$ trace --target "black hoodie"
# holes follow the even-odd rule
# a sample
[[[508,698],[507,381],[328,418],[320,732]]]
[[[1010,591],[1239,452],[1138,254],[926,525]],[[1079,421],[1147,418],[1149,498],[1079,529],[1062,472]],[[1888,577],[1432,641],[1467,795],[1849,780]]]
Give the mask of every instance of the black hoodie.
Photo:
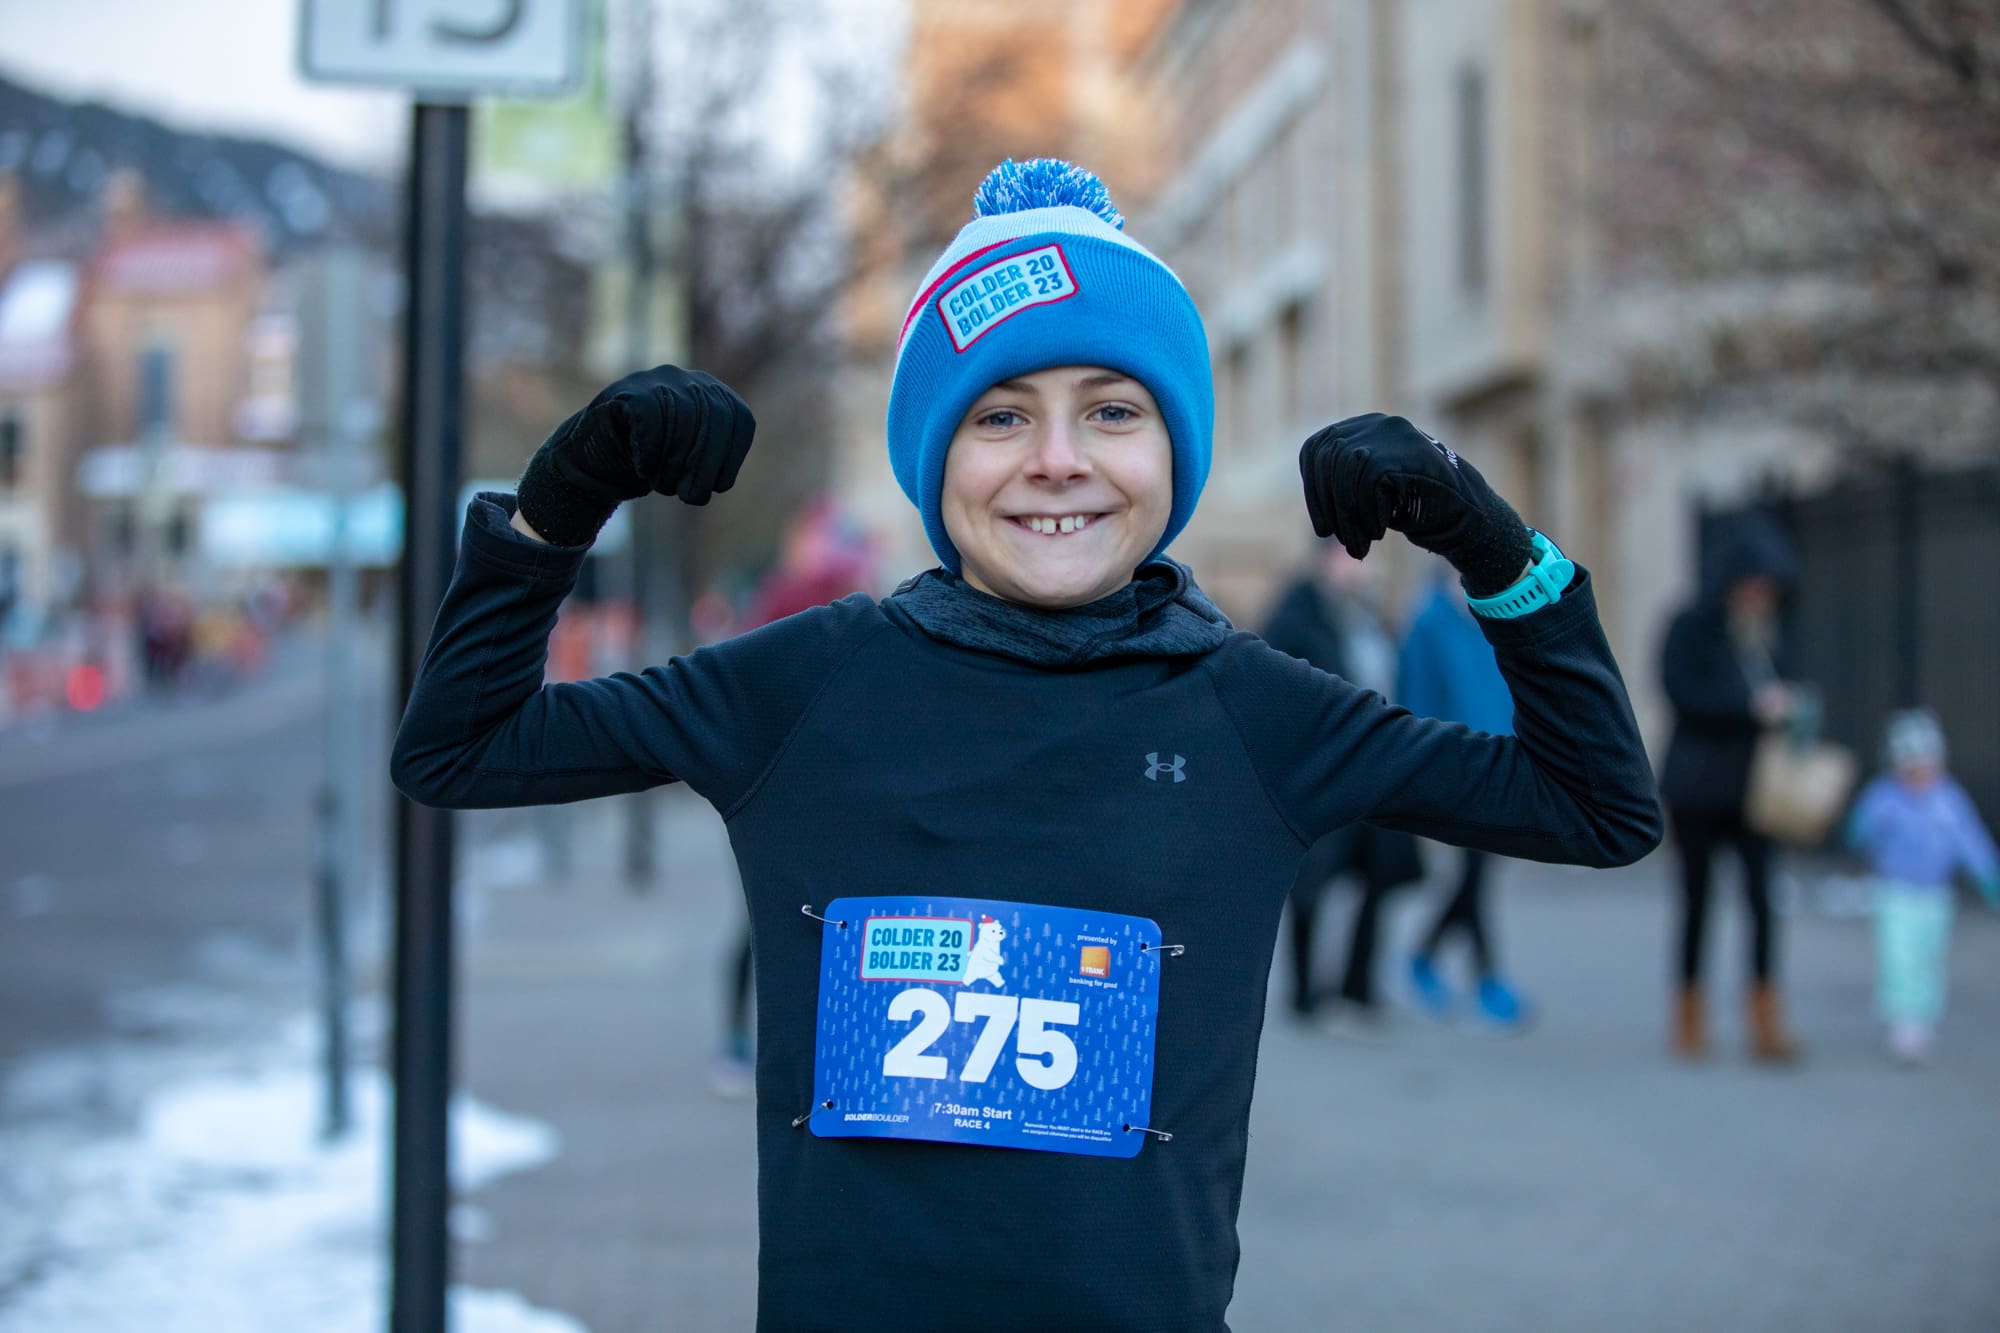
[[[1731,635],[1726,600],[1731,587],[1749,577],[1765,577],[1788,586],[1795,570],[1788,541],[1774,522],[1757,514],[1737,518],[1722,534],[1716,555],[1696,601],[1675,616],[1662,648],[1661,679],[1676,721],[1660,777],[1662,799],[1679,818],[1728,821],[1739,818],[1747,793],[1752,756],[1761,727],[1751,710],[1756,674],[1782,674],[1785,658],[1781,641],[1772,643],[1767,662],[1759,659],[1748,669]]]
[[[684,780],[723,814],[739,861],[758,957],[759,1328],[775,1330],[1220,1330],[1239,1258],[1235,1228],[1266,982],[1281,906],[1304,848],[1355,819],[1526,858],[1607,866],[1641,857],[1659,840],[1657,801],[1641,741],[1582,570],[1557,605],[1485,628],[1516,698],[1517,736],[1498,738],[1411,714],[1230,628],[1171,561],[1148,564],[1134,584],[1091,607],[1051,614],[1007,604],[934,572],[880,603],[856,595],[635,674],[544,686],[546,640],[584,552],[536,544],[508,528],[512,497],[482,496],[470,506],[459,561],[392,753],[395,785],[420,803],[459,808],[557,803]],[[799,910],[843,895],[928,892],[1147,916],[1187,952],[1162,963],[1151,1118],[1174,1137],[1128,1159],[871,1138],[820,1138],[793,1123],[812,1104],[821,928]]]

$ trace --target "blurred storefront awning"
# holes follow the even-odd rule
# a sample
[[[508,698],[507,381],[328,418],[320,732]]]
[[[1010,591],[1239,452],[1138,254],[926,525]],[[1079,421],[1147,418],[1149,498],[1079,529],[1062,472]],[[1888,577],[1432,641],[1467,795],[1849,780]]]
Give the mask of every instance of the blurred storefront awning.
[[[201,556],[215,568],[291,569],[325,567],[331,554],[338,500],[328,492],[285,486],[272,486],[213,495],[201,505],[199,545]],[[384,481],[347,498],[345,544],[354,564],[364,567],[388,567],[400,557],[404,507],[399,486]]]

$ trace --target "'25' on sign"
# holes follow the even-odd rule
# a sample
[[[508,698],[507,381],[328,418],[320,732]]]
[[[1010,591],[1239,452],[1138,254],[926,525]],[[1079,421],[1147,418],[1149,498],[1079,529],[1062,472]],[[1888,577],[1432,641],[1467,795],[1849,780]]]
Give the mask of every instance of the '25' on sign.
[[[903,990],[890,1001],[887,1014],[889,1021],[916,1021],[916,1026],[883,1056],[883,1074],[890,1077],[941,1079],[950,1077],[946,1057],[926,1053],[952,1022],[985,1022],[959,1076],[964,1083],[987,1083],[1010,1033],[1017,1028],[1015,1065],[1022,1079],[1039,1090],[1050,1091],[1065,1087],[1075,1076],[1079,1056],[1071,1037],[1050,1025],[1075,1027],[1080,1020],[1080,1006],[1074,1002],[960,991],[951,1004],[936,990],[920,987]]]

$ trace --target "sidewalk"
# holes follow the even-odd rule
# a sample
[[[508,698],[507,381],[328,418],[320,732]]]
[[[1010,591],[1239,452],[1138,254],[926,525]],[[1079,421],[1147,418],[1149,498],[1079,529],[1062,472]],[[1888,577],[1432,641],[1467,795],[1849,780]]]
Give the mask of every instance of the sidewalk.
[[[1359,1045],[1291,1026],[1275,1005],[1264,1042],[1240,1232],[1245,1250],[1230,1322],[1242,1333],[1275,1330],[1991,1329],[2000,1326],[2000,1187],[2000,920],[1975,909],[1963,917],[1955,950],[1953,1008],[1934,1067],[1908,1074],[1888,1065],[1869,1015],[1870,939],[1866,922],[1794,916],[1785,942],[1792,1001],[1810,1059],[1799,1072],[1771,1073],[1744,1064],[1734,1003],[1743,957],[1733,896],[1713,941],[1720,1052],[1705,1068],[1681,1069],[1662,1056],[1668,861],[1605,874],[1510,864],[1499,885],[1501,948],[1545,1015],[1526,1038],[1485,1038],[1404,1019],[1384,1046]],[[641,897],[618,881],[615,802],[576,808],[576,873],[561,885],[538,885],[522,816],[480,816],[507,836],[467,878],[515,887],[469,888],[462,1016],[464,1082],[476,1095],[551,1125],[562,1141],[554,1162],[486,1188],[464,1227],[460,1280],[514,1290],[599,1332],[749,1329],[754,1315],[755,1173],[751,1107],[711,1099],[704,1076],[717,1029],[724,952],[737,925],[736,886],[717,819],[683,791],[663,792],[665,883]],[[1419,899],[1406,895],[1393,928],[1405,936]]]

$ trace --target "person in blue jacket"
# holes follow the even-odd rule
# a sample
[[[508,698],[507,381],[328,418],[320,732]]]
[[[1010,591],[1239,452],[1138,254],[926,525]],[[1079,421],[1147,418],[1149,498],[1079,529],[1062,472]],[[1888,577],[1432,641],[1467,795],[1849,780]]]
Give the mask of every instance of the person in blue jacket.
[[[1399,654],[1398,701],[1417,715],[1459,721],[1475,731],[1498,736],[1513,735],[1514,702],[1491,647],[1448,575],[1434,579],[1408,630]],[[1483,895],[1491,856],[1477,847],[1467,847],[1456,887],[1422,935],[1409,963],[1411,985],[1420,1005],[1435,1018],[1457,1013],[1461,1003],[1437,966],[1438,953],[1454,934],[1463,934],[1473,967],[1472,1003],[1480,1020],[1501,1029],[1518,1029],[1529,1020],[1526,998],[1499,973]]]
[[[1415,716],[1234,629],[1165,550],[1191,517],[1212,463],[1210,359],[1198,311],[1174,272],[1132,238],[1094,176],[1048,160],[1001,166],[981,185],[971,220],[924,278],[901,334],[886,423],[890,462],[940,561],[883,600],[856,594],[640,672],[545,685],[546,636],[598,530],[618,505],[658,492],[700,505],[733,486],[755,430],[747,405],[711,376],[666,366],[625,376],[560,425],[506,493],[470,502],[457,564],[391,754],[392,780],[412,799],[441,807],[521,807],[685,782],[723,815],[740,865],[756,953],[759,1329],[1221,1330],[1232,1291],[1252,1089],[1278,921],[1299,859],[1323,835],[1357,820],[1521,857],[1596,865],[1631,862],[1660,838],[1655,790],[1625,690],[1597,619],[1589,581],[1448,449],[1403,420],[1371,413],[1317,431],[1299,453],[1308,515],[1359,559],[1391,529],[1454,563],[1516,699],[1513,738]]]

